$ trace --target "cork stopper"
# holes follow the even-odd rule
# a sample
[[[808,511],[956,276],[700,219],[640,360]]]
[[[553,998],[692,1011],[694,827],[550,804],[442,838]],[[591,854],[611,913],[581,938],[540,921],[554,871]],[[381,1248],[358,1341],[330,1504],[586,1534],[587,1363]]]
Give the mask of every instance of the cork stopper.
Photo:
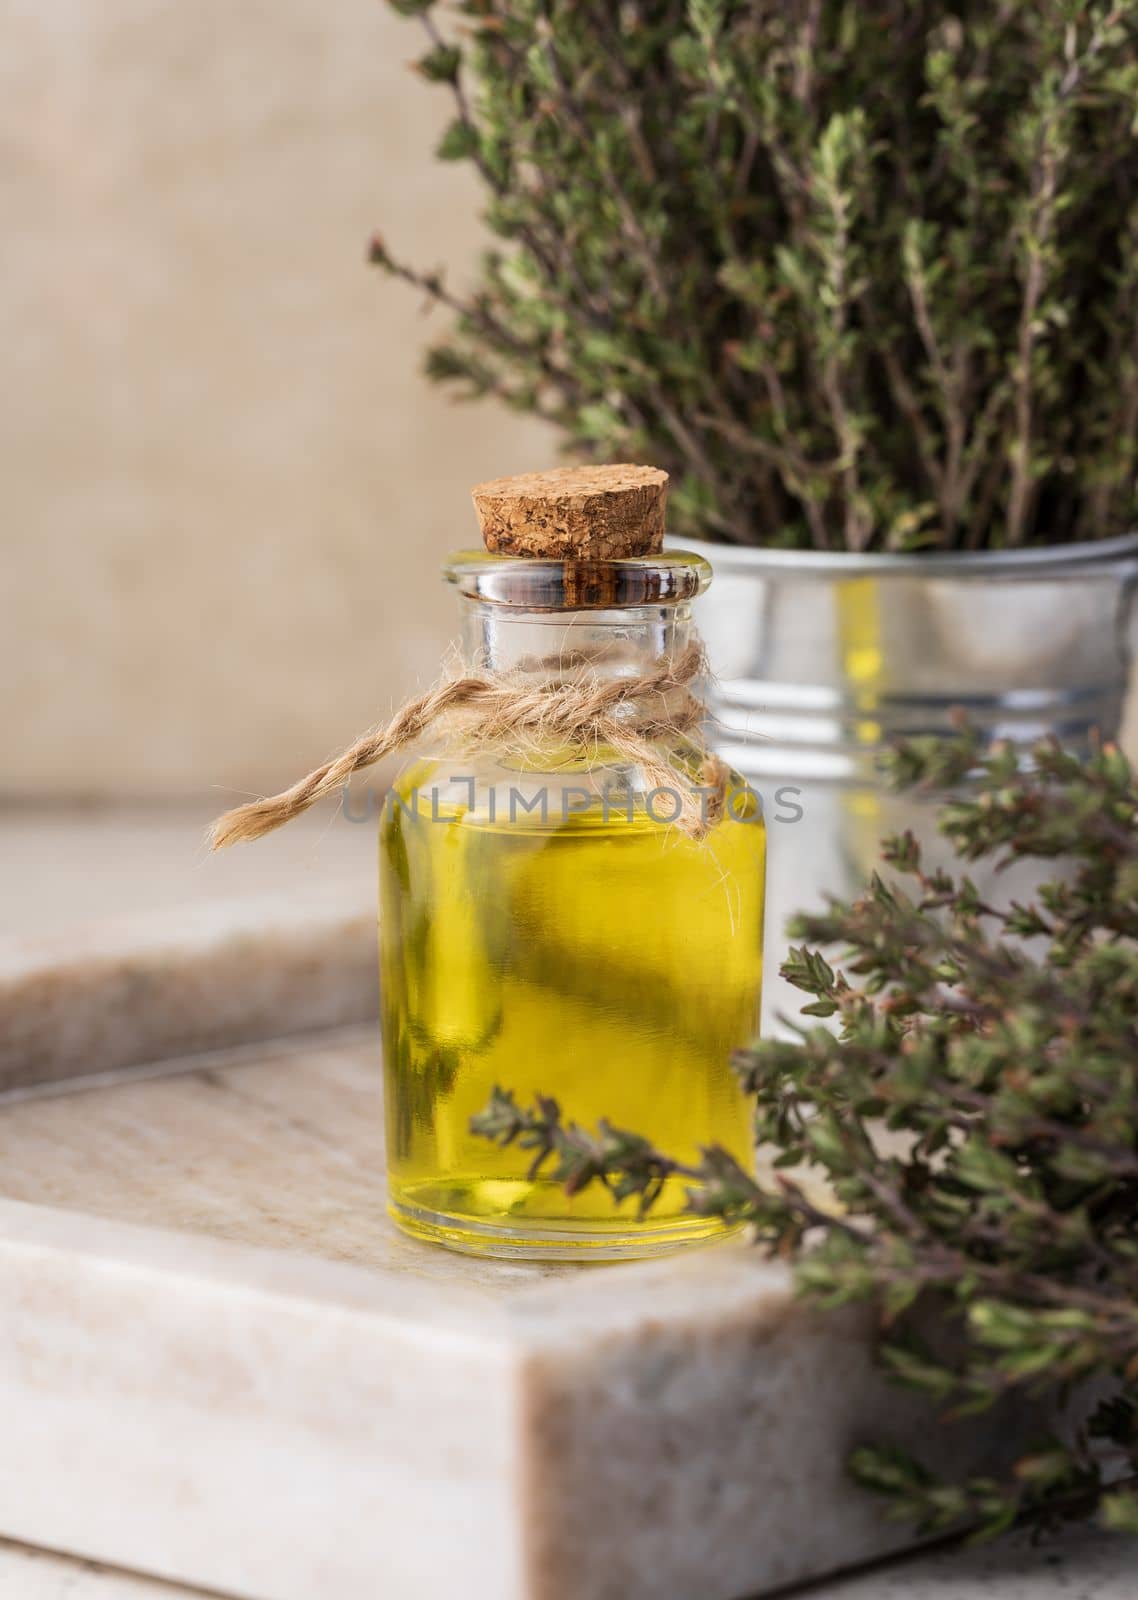
[[[608,561],[654,555],[662,549],[668,474],[658,468],[625,464],[558,468],[488,481],[474,487],[472,493],[486,550],[499,554],[580,561]]]

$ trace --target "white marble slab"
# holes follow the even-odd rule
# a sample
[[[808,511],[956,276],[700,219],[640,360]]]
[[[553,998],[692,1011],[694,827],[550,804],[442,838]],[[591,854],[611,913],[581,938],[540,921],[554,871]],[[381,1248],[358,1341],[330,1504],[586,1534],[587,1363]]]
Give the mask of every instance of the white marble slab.
[[[364,905],[374,904],[377,852],[375,823],[352,823],[330,804],[308,814],[249,849],[210,854],[207,841],[208,824],[224,806],[249,796],[218,789],[211,798],[190,802],[75,806],[56,802],[0,804],[0,940],[66,933],[102,920],[166,911],[174,922],[185,907],[266,896],[304,896],[314,890],[357,890]]]
[[[869,1324],[861,1312],[822,1317],[794,1301],[788,1273],[738,1242],[652,1263],[589,1269],[471,1261],[398,1236],[384,1217],[377,1048],[370,1035],[263,1052],[168,1077],[9,1103],[0,1110],[0,1408],[9,1448],[0,1455],[0,1535],[253,1600],[433,1600],[452,1591],[467,1600],[732,1600],[870,1559],[906,1538],[843,1475],[844,1455],[866,1432],[924,1430],[908,1404],[873,1372]]]
[[[378,994],[375,930],[376,825],[352,825],[336,810],[305,818],[250,850],[208,854],[205,825],[221,804],[220,795],[211,805],[77,810],[47,805],[0,810],[0,1091],[116,1070],[201,1051],[369,1019],[376,1015]]]
[[[0,1091],[33,1086],[299,1032],[359,1022],[375,1016],[379,999],[372,890],[338,886],[295,894],[230,899],[100,920],[67,931],[0,941]]]

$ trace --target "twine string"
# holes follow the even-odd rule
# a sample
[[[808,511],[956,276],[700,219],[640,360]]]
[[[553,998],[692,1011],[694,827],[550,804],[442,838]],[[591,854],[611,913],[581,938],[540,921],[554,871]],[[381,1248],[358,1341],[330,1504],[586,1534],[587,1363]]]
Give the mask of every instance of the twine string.
[[[335,758],[319,766],[279,794],[240,805],[221,816],[210,830],[210,845],[214,850],[266,835],[309,809],[317,800],[342,790],[354,774],[413,744],[430,731],[452,726],[469,752],[500,748],[519,755],[551,744],[565,744],[590,752],[606,746],[620,759],[641,768],[648,788],[679,797],[673,824],[689,837],[700,840],[724,814],[727,768],[705,748],[700,731],[707,711],[691,686],[708,668],[702,644],[694,640],[678,655],[635,677],[616,677],[599,671],[594,661],[578,658],[557,663],[561,675],[537,684],[527,666],[501,672],[458,670],[446,674],[431,690],[406,702],[390,721],[363,734]],[[702,757],[695,782],[668,759],[666,751],[685,737],[694,742]]]

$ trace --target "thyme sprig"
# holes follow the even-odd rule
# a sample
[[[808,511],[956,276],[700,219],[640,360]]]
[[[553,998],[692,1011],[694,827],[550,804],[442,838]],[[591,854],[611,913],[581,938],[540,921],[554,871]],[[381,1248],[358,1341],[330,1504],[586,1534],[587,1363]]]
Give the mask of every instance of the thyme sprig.
[[[534,1150],[536,1170],[555,1157],[554,1177],[578,1190],[594,1182],[650,1208],[667,1176],[687,1179],[692,1211],[750,1223],[762,1248],[793,1260],[800,1292],[828,1307],[869,1300],[880,1309],[885,1370],[950,1417],[986,1409],[1013,1392],[1037,1413],[1040,1440],[1001,1478],[975,1472],[947,1480],[884,1440],[862,1446],[849,1463],[859,1481],[890,1496],[892,1511],[936,1531],[967,1524],[995,1533],[1013,1521],[1096,1517],[1106,1526],[1138,1534],[1138,787],[1127,760],[1110,745],[1084,760],[1044,741],[1027,764],[967,733],[951,741],[914,739],[892,756],[894,778],[903,785],[965,785],[941,810],[940,826],[958,859],[934,866],[910,833],[886,842],[883,869],[860,899],[797,920],[783,974],[809,998],[795,1036],[761,1041],[735,1058],[740,1081],[752,1097],[762,1177],[754,1178],[721,1149],[679,1163],[637,1135],[602,1123],[595,1134],[566,1121],[554,1100],[523,1109],[503,1090],[474,1125],[484,1135]],[[977,860],[990,867],[1055,862],[1024,900],[995,904],[962,869]],[[918,1336],[910,1310],[935,1295],[962,1334],[934,1351]],[[1052,1434],[1057,1395],[1085,1393],[1087,1384],[1107,1398],[1072,1409],[1073,1425]],[[818,1202],[820,1183],[836,1205]]]

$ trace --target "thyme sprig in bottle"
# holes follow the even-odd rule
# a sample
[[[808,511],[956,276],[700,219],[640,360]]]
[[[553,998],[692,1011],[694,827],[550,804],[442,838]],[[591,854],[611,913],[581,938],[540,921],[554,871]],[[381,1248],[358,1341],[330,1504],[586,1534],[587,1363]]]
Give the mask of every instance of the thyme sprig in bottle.
[[[677,824],[677,802],[701,787],[706,753],[692,737],[659,737],[675,787],[656,782],[660,762],[630,761],[623,740],[525,738],[486,750],[460,728],[431,734],[398,775],[380,829],[380,953],[390,1211],[406,1232],[470,1252],[518,1256],[598,1259],[646,1254],[707,1235],[707,1221],[684,1213],[682,1186],[665,1192],[646,1221],[595,1188],[571,1198],[518,1147],[497,1148],[471,1134],[469,1123],[496,1085],[556,1096],[586,1123],[606,1115],[683,1155],[715,1142],[748,1159],[748,1116],[727,1058],[756,1032],[760,989],[765,838],[760,806],[736,774],[724,775],[730,804],[695,834]],[[474,491],[488,552],[455,557],[446,570],[462,601],[464,658],[481,671],[507,675],[520,688],[556,685],[581,673],[639,683],[658,663],[682,657],[691,639],[690,602],[710,578],[706,562],[661,552],[666,475],[647,468],[568,469],[485,485]],[[667,707],[639,708],[631,698],[628,724],[667,727]]]

